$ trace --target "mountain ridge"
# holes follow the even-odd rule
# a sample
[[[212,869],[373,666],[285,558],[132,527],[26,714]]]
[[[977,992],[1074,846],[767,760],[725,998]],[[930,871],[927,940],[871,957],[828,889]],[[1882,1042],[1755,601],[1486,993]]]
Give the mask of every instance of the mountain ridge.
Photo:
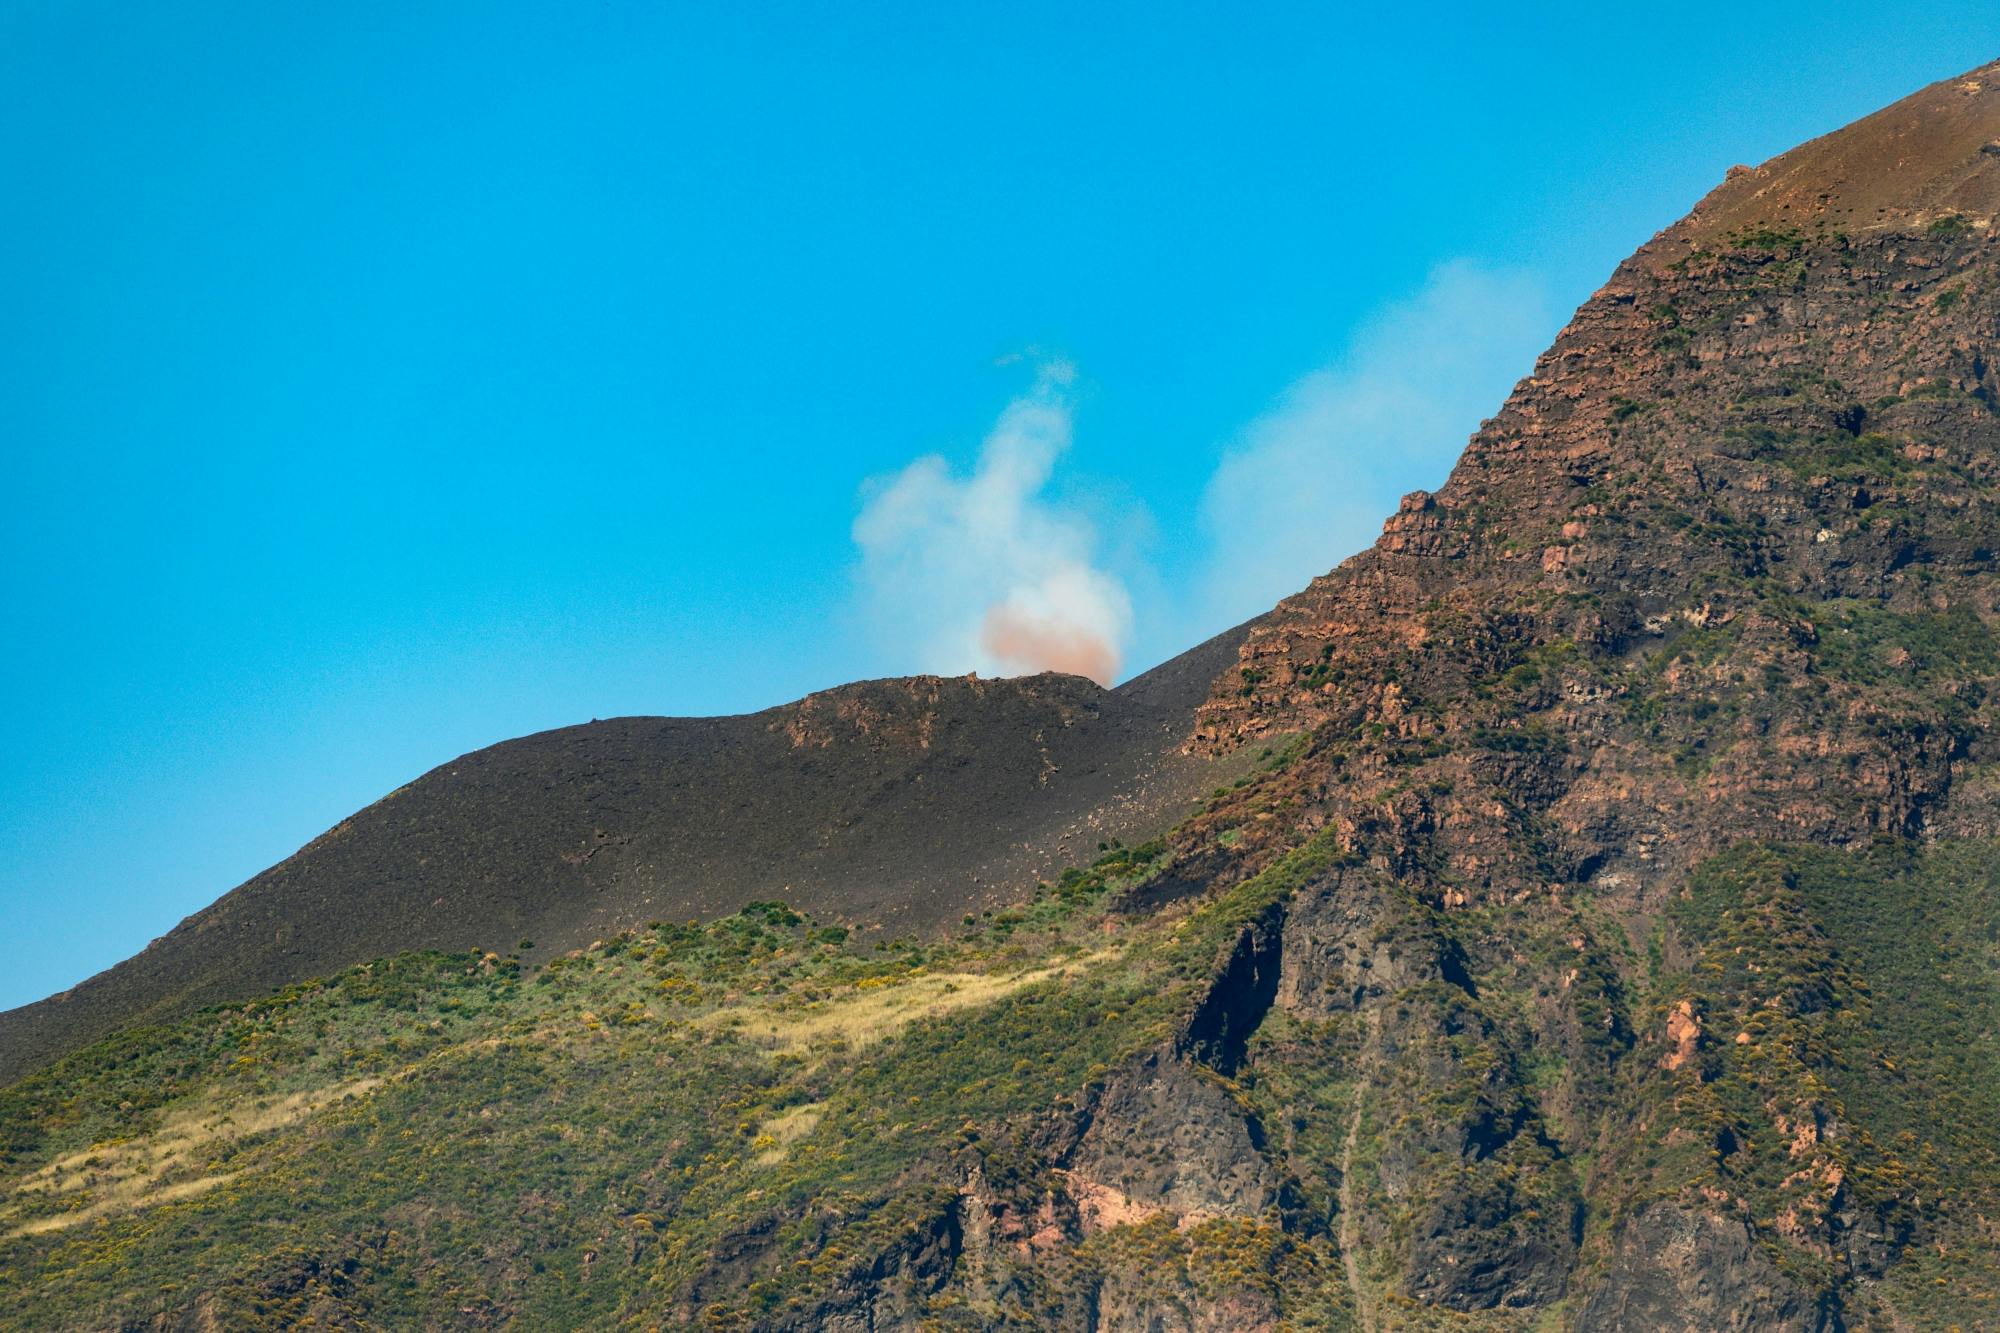
[[[1018,895],[1104,840],[1145,841],[1233,771],[1179,753],[1195,702],[1231,653],[1238,626],[1109,691],[1081,677],[907,677],[842,685],[754,714],[705,719],[612,718],[505,741],[442,764],[354,815],[176,927],[130,960],[45,1000],[0,1013],[0,1083],[125,1023],[168,1019],[203,1005],[248,998],[404,948],[478,948],[539,961],[651,920],[726,915],[759,898],[788,898],[807,910],[869,930],[930,934]]]
[[[1731,168],[1728,177],[1648,248],[1712,246],[1732,233],[1791,228],[1859,232],[1897,227],[1917,229],[1945,216],[1964,216],[1988,225],[2000,211],[2000,108],[2000,60],[1931,85],[1852,124],[1783,153],[1760,166]]]

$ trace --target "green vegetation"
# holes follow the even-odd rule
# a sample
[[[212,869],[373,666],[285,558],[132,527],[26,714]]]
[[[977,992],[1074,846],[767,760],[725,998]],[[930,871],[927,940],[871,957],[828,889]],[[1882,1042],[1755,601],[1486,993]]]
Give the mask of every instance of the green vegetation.
[[[1972,310],[1993,288],[1904,235],[1866,254],[1811,244],[1822,307],[1772,299],[1807,270],[1800,231],[1739,231],[1710,270],[1594,306],[1573,338],[1636,336],[1571,385],[1530,380],[1411,535],[1294,602],[1248,667],[1216,684],[1217,733],[1253,738],[1179,830],[1136,848],[1112,840],[1015,903],[967,911],[948,938],[886,939],[764,901],[710,925],[657,923],[541,966],[484,954],[403,956],[164,1027],[123,1033],[0,1095],[0,1326],[116,1326],[201,1318],[222,1326],[814,1327],[879,1296],[872,1321],[950,1330],[1108,1324],[1514,1330],[1571,1327],[1590,1301],[1820,1295],[1852,1327],[1982,1328],[2000,1301],[2000,842],[1989,840],[2000,782],[1993,750],[1992,423]],[[1757,1246],[1750,1266],[1623,1229],[1653,1208]],[[1706,381],[1647,352],[1653,337],[1701,349]],[[1838,310],[1843,268],[1866,289]]]
[[[1833,1281],[1833,1269],[1809,1261],[1810,1248],[1781,1243],[1785,1236],[1823,1237],[1847,1247],[1860,1271],[1889,1271],[1878,1298],[1910,1327],[1971,1327],[2000,1305],[2000,1266],[1979,1221],[2000,1206],[2000,911],[2000,844],[1970,841],[1929,849],[1886,839],[1862,854],[1795,846],[1743,846],[1701,867],[1669,914],[1673,927],[1697,955],[1691,970],[1661,975],[1646,1008],[1656,1026],[1676,1004],[1700,1026],[1695,1055],[1683,1066],[1670,1113],[1645,1116],[1648,1132],[1630,1145],[1621,1213],[1654,1198],[1707,1190],[1744,1202],[1775,1260],[1818,1285]],[[1890,1265],[1919,1236],[1924,1258],[1913,1265]]]
[[[968,1160],[992,1150],[1021,1116],[1045,1117],[1172,1033],[1236,930],[1339,859],[1322,838],[1193,913],[1106,930],[1101,904],[1162,866],[1163,847],[1116,848],[951,944],[857,943],[774,902],[707,926],[660,924],[552,962],[530,977],[493,955],[407,955],[160,1029],[123,1033],[0,1095],[0,1325],[115,1323],[177,1308],[200,1290],[226,1327],[288,1327],[329,1303],[363,1323],[414,1327],[502,1309],[542,1327],[617,1322],[697,1298],[711,1327],[809,1308],[860,1266],[935,1227]],[[1180,1240],[1199,1286],[1270,1282],[1292,1248],[1226,1227]],[[756,1234],[767,1248],[749,1285],[716,1276],[716,1258]]]
[[[1842,430],[1816,433],[1759,426],[1729,428],[1725,433],[1733,451],[1742,457],[1775,462],[1796,481],[1805,482],[1820,477],[1843,482],[1879,481],[1916,471],[1916,465],[1903,453],[1900,442],[1880,431],[1854,435]]]
[[[1760,225],[1741,229],[1730,234],[1726,240],[1736,249],[1750,252],[1789,253],[1803,246],[1808,238],[1800,228]]]
[[[1850,602],[1830,604],[1819,609],[1815,654],[1817,669],[1846,681],[1864,685],[1878,685],[1898,681],[1925,689],[2000,669],[2000,640],[1969,605],[1957,604],[1944,611],[1894,612],[1872,604]]]

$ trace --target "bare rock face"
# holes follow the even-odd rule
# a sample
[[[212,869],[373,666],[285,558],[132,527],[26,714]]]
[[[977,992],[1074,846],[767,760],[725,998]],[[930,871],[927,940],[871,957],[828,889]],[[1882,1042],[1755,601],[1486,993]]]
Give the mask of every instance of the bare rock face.
[[[1524,1207],[1505,1192],[1470,1184],[1449,1189],[1435,1204],[1413,1246],[1408,1289],[1416,1298],[1457,1310],[1520,1309],[1547,1305],[1562,1297],[1576,1252],[1568,1218],[1558,1217],[1548,1226],[1520,1226]]]
[[[1222,1216],[1257,1217],[1278,1206],[1283,1182],[1261,1150],[1262,1129],[1217,1081],[1202,1076],[1201,1067],[1156,1052],[1114,1078],[1098,1103],[1068,1171],[1069,1192],[1078,1200],[1088,1230],[1166,1213],[1178,1226]]]
[[[1655,1330],[1665,1333],[1823,1333],[1842,1326],[1826,1301],[1809,1298],[1777,1273],[1769,1257],[1757,1248],[1752,1230],[1744,1221],[1660,1202],[1647,1208],[1624,1227],[1608,1273],[1598,1284],[1578,1317],[1578,1328],[1593,1330]]]
[[[1407,502],[1379,544],[1293,599],[1256,630],[1201,712],[1197,742],[1221,749],[1261,735],[1328,726],[1378,743],[1347,747],[1352,764],[1391,748],[1478,738],[1488,755],[1467,776],[1499,777],[1555,820],[1559,854],[1594,880],[1644,887],[1717,846],[1760,833],[1833,841],[1921,831],[1936,815],[1969,741],[1946,717],[1956,696],[1940,691],[1920,718],[1897,709],[1892,736],[1882,694],[1824,669],[1851,614],[1872,612],[1976,629],[1992,608],[1994,423],[1985,311],[1965,296],[1993,266],[1985,232],[1797,241],[1654,268],[1646,250],[1584,308],[1435,496]],[[1407,800],[1397,813],[1482,889],[1506,889],[1506,836],[1478,800]],[[1873,644],[1864,670],[1892,686],[1921,686],[1924,672],[1906,645]],[[1909,319],[1882,321],[1876,303],[1893,298]]]
[[[1394,890],[1379,873],[1357,868],[1340,868],[1300,893],[1288,912],[1276,1000],[1290,1012],[1312,1019],[1362,1012],[1401,990],[1433,981],[1463,981],[1463,964],[1447,941],[1433,933],[1407,929],[1394,901]]]

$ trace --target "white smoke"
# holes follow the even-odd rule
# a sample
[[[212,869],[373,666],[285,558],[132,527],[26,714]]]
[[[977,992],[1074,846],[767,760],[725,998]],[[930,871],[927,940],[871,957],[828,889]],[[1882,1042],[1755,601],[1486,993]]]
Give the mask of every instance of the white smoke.
[[[1219,627],[1264,610],[1374,540],[1402,493],[1438,486],[1482,419],[1496,410],[1560,325],[1543,284],[1530,275],[1459,260],[1436,267],[1416,294],[1385,308],[1361,326],[1340,359],[1293,382],[1269,412],[1251,422],[1225,451],[1204,495],[1202,518],[1209,545],[1203,581],[1203,619]]]
[[[1439,484],[1483,417],[1496,409],[1559,325],[1543,284],[1528,274],[1455,261],[1437,267],[1418,291],[1364,321],[1337,360],[1298,379],[1226,445],[1204,491],[1199,523],[1205,539],[1171,580],[1128,561],[1119,564],[1149,596],[1146,645],[1164,655],[1270,607],[1373,541],[1402,493]],[[1094,525],[1083,511],[1046,494],[1054,468],[1072,440],[1072,369],[1066,362],[1043,363],[1031,388],[1008,404],[985,439],[970,475],[959,476],[942,456],[927,456],[870,485],[852,533],[861,553],[860,588],[878,636],[903,669],[1009,675],[1055,669],[1113,682],[1131,641],[1134,615],[1126,581],[1108,570]],[[1144,526],[1122,514],[1120,531]]]
[[[1010,675],[1052,670],[1087,675],[1108,686],[1117,676],[1132,624],[1131,603],[1123,582],[1097,564],[1095,528],[1083,513],[1043,495],[1057,459],[1071,443],[1073,370],[1066,362],[1041,364],[1032,388],[1008,404],[985,439],[970,476],[955,476],[945,458],[921,457],[891,477],[872,482],[852,533],[862,555],[860,580],[870,616],[887,646],[924,671]]]

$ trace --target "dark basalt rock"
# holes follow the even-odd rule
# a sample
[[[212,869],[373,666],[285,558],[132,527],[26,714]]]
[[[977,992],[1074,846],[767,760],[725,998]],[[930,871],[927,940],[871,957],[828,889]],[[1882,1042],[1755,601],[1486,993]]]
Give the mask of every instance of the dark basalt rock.
[[[1189,1017],[1175,1041],[1175,1055],[1201,1063],[1225,1075],[1233,1074],[1242,1062],[1247,1043],[1275,1001],[1280,983],[1285,914],[1284,903],[1268,907],[1257,920],[1240,932],[1195,1011]]]
[[[1574,1255],[1582,1204],[1576,1203],[1573,1218],[1551,1217],[1548,1226],[1521,1226],[1524,1205],[1504,1189],[1469,1183],[1452,1187],[1432,1206],[1413,1245],[1408,1288],[1413,1296],[1456,1310],[1511,1309],[1545,1305],[1563,1296]]]
[[[1343,866],[1303,888],[1288,911],[1277,999],[1288,1011],[1310,1018],[1358,1012],[1401,990],[1427,982],[1448,980],[1455,985],[1468,984],[1454,944],[1432,932],[1406,928],[1406,918],[1395,909],[1391,889],[1377,870]]]
[[[1778,1271],[1744,1222],[1663,1202],[1651,1205],[1625,1223],[1616,1241],[1610,1266],[1580,1310],[1574,1325],[1581,1333],[1830,1333],[1843,1327],[1832,1295],[1805,1289]]]
[[[1285,1182],[1261,1150],[1262,1128],[1224,1089],[1190,1063],[1156,1051],[1114,1077],[1091,1111],[1089,1125],[1068,1164],[1073,1179],[1111,1189],[1136,1204],[1165,1209],[1177,1215],[1257,1217],[1278,1206]]]

